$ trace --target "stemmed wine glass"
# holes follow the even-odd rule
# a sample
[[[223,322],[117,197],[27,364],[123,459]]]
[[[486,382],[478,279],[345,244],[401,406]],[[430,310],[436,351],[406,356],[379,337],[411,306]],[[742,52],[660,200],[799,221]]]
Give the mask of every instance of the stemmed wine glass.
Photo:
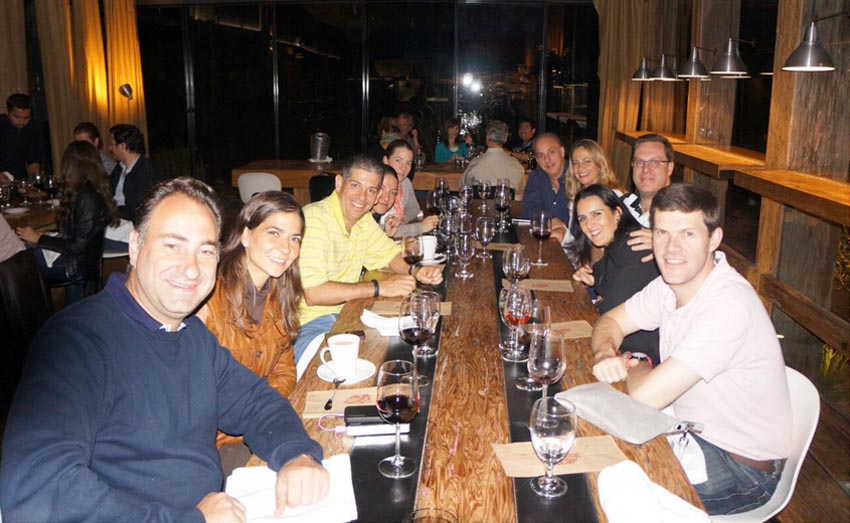
[[[49,200],[54,200],[57,195],[59,187],[54,177],[48,177],[44,182],[44,189],[48,196]]]
[[[22,206],[29,206],[31,202],[28,199],[29,179],[25,178],[15,180],[18,191],[21,195],[23,199],[21,203]]]
[[[430,213],[435,215],[440,214],[443,204],[443,193],[438,187],[428,193],[426,200],[426,208]]]
[[[460,189],[459,194],[460,202],[463,209],[468,210],[470,204],[474,197],[474,188],[470,185],[465,185]]]
[[[410,265],[414,266],[420,263],[424,257],[423,243],[420,235],[416,235],[414,236],[406,236],[402,238],[403,257],[404,261]]]
[[[432,302],[431,303],[431,310],[433,325],[433,330],[435,333],[441,315],[440,312],[440,308],[442,297],[437,292],[417,289],[412,293]],[[437,354],[437,350],[429,345],[426,339],[418,348],[418,352],[415,356],[422,358],[429,358],[434,356]]]
[[[519,363],[527,361],[527,355],[523,353],[523,348],[519,338],[521,326],[528,322],[531,316],[531,295],[529,290],[516,287],[507,287],[500,292],[499,303],[502,320],[510,330],[509,340],[499,345],[502,350],[502,359],[505,361]]]
[[[442,177],[436,180],[435,185],[435,190],[437,190],[440,196],[444,198],[450,195],[450,190],[449,183],[446,178]]]
[[[483,260],[491,259],[492,255],[487,250],[487,246],[492,240],[494,236],[496,224],[494,218],[483,216],[476,219],[476,232],[475,232],[477,241],[482,244],[483,247],[477,257]]]
[[[428,347],[427,355],[422,348],[435,331],[439,314],[435,319],[433,302],[429,298],[415,292],[402,298],[398,323],[399,334],[405,341],[413,346],[412,352],[414,365],[418,364],[418,357],[429,357],[434,354],[433,349]],[[418,375],[418,386],[423,387],[429,385],[431,380],[426,376]]]
[[[378,373],[377,382],[377,408],[380,416],[387,422],[395,424],[395,454],[382,460],[378,466],[379,472],[385,477],[397,479],[412,476],[416,470],[417,464],[413,459],[400,455],[400,423],[410,423],[418,413],[420,400],[415,367],[413,363],[402,360],[390,360],[382,364]]]
[[[546,336],[550,328],[550,312],[549,307],[544,306],[542,302],[537,299],[533,299],[531,307],[531,316],[529,321],[524,328],[525,332],[529,335],[529,339],[535,339],[535,336]],[[515,384],[519,390],[530,391],[540,391],[543,387],[529,374],[517,378]],[[529,352],[529,358],[531,357]]]
[[[574,443],[576,436],[577,419],[575,405],[566,400],[562,400],[552,397],[545,397],[535,401],[531,411],[529,422],[529,428],[534,451],[545,466],[545,475],[530,480],[530,486],[533,492],[541,496],[551,498],[562,496],[567,490],[567,486],[563,479],[553,476],[554,466],[566,457]]]
[[[490,182],[486,180],[481,180],[479,187],[479,192],[480,196],[483,201],[482,206],[482,210],[486,210],[487,206],[487,200],[491,197],[492,186]]]
[[[543,241],[547,239],[551,236],[552,228],[550,212],[546,211],[539,211],[532,214],[531,225],[531,230],[532,234],[538,241],[539,246],[538,253],[538,259],[531,264],[535,266],[547,266],[549,263],[542,261],[542,249]]]
[[[44,171],[38,171],[34,173],[32,180],[32,185],[36,190],[38,199],[38,203],[42,203],[43,199],[43,192],[45,182],[48,177]]]
[[[11,198],[11,186],[4,184],[0,184],[0,208],[5,208],[10,206],[9,202]]]
[[[527,277],[530,270],[530,261],[522,245],[516,245],[504,251],[502,259],[502,266],[504,277],[510,281],[512,289],[517,287],[519,280]]]
[[[527,366],[530,377],[535,381],[541,384],[543,392],[542,397],[546,399],[549,385],[558,381],[562,378],[566,368],[566,360],[564,354],[564,337],[550,330],[536,330],[531,333]]]
[[[503,233],[508,232],[508,227],[507,214],[510,209],[511,199],[511,193],[510,186],[502,186],[500,185],[495,192],[494,201],[495,208],[499,214],[499,232]]]
[[[472,234],[457,234],[454,244],[457,258],[461,270],[453,275],[463,280],[471,279],[475,274],[467,270],[469,262],[475,254],[475,241]]]

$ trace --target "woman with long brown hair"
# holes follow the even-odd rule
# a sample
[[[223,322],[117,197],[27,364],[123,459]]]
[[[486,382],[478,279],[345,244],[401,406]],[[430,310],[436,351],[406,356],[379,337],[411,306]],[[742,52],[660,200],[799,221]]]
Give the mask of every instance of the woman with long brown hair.
[[[210,298],[197,314],[224,347],[230,350],[234,358],[256,374],[267,379],[270,386],[286,397],[290,394],[296,383],[296,370],[291,342],[299,329],[298,304],[303,293],[298,265],[304,220],[300,206],[290,194],[278,191],[269,191],[254,195],[243,207],[222,249],[216,286]],[[218,433],[217,445],[237,443],[242,439]]]
[[[60,203],[58,235],[54,236],[35,231],[30,227],[17,228],[18,237],[34,245],[40,270],[49,283],[62,283],[76,279],[85,273],[86,268],[94,264],[99,264],[104,233],[107,226],[118,223],[118,216],[109,186],[109,182],[96,149],[92,144],[84,141],[73,141],[66,147],[61,160],[60,177],[64,185],[64,193]],[[67,293],[66,303],[80,299],[81,293]]]

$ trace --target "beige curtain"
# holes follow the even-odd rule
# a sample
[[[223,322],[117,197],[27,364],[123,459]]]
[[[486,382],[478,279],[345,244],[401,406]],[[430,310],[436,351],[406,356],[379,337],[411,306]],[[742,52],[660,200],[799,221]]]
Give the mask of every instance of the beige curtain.
[[[1,0],[0,5],[0,72],[0,99],[1,112],[5,112],[5,100],[11,93],[29,93],[25,33],[24,5],[23,0]]]
[[[109,113],[109,96],[107,88],[106,62],[103,41],[100,9],[98,0],[73,0],[72,17],[74,61],[75,94],[79,103],[81,120],[93,122],[100,129],[103,141],[108,143]]]
[[[645,52],[649,1],[645,0],[594,0],[599,22],[600,53],[598,67],[600,85],[598,141],[609,156],[612,166],[622,185],[628,186],[630,150],[627,145],[616,139],[616,130],[633,130],[637,128],[637,123],[642,82],[632,82],[630,78]]]
[[[109,119],[112,124],[129,123],[138,126],[147,138],[145,103],[137,28],[135,0],[104,0],[107,42],[108,83],[109,101]],[[133,91],[133,99],[129,100],[118,93],[119,85],[129,84]]]
[[[70,140],[73,128],[79,120],[80,113],[73,87],[74,78],[72,69],[73,55],[71,42],[70,11],[70,0],[35,0],[38,32],[44,79],[44,88],[48,114],[54,173],[58,171],[62,151]]]

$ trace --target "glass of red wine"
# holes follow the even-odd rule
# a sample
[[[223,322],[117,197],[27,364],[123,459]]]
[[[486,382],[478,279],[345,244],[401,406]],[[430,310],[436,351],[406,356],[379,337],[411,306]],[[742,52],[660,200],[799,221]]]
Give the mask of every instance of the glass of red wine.
[[[412,346],[413,361],[418,367],[418,357],[432,357],[434,350],[430,347],[426,354],[423,348],[434,333],[440,316],[434,313],[434,303],[430,297],[417,293],[413,293],[402,298],[399,315],[398,326],[400,337]],[[424,387],[430,384],[429,377],[422,375],[418,375],[418,387]]]
[[[531,264],[535,266],[547,266],[549,263],[542,261],[542,248],[544,240],[546,240],[551,236],[552,230],[552,226],[550,213],[547,211],[539,211],[532,214],[531,225],[531,233],[538,241],[539,246],[538,253],[538,259]]]
[[[417,465],[413,459],[400,455],[400,423],[411,423],[419,411],[420,398],[416,375],[415,365],[409,361],[399,360],[390,360],[382,364],[379,370],[377,380],[377,407],[379,414],[386,422],[395,424],[395,454],[379,462],[378,469],[381,474],[386,477],[396,479],[408,477],[415,473]]]
[[[414,266],[418,264],[423,260],[424,254],[423,246],[420,235],[413,236],[406,236],[402,238],[403,257],[404,261],[410,265]]]
[[[42,203],[43,199],[43,192],[45,185],[46,179],[50,177],[43,170],[35,172],[33,176],[32,183],[33,187],[37,190],[38,203]]]
[[[500,185],[496,190],[494,197],[494,203],[496,211],[499,213],[499,232],[503,233],[508,232],[508,226],[507,215],[510,210],[511,198],[511,191],[509,185]]]
[[[531,308],[531,316],[529,322],[524,326],[524,330],[530,339],[536,336],[545,336],[548,332],[550,328],[550,312],[549,307],[545,306],[541,301],[533,298]],[[515,385],[519,390],[530,391],[541,391],[543,386],[528,374],[516,379]]]
[[[531,332],[527,364],[530,377],[542,385],[543,392],[542,397],[546,399],[549,385],[558,382],[562,377],[566,368],[566,363],[564,343],[564,336],[549,329]]]
[[[531,306],[532,298],[529,290],[516,287],[502,288],[499,299],[500,310],[503,321],[510,330],[509,340],[499,346],[502,350],[502,357],[504,361],[520,363],[527,361],[527,356],[524,352],[520,339],[520,328],[531,319]]]

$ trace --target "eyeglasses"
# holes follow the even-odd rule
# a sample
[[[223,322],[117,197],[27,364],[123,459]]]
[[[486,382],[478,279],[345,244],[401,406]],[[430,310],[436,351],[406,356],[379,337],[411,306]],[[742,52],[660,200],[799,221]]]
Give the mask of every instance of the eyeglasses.
[[[631,166],[636,169],[640,170],[646,167],[653,169],[657,169],[663,164],[671,163],[670,161],[664,160],[633,160]]]

